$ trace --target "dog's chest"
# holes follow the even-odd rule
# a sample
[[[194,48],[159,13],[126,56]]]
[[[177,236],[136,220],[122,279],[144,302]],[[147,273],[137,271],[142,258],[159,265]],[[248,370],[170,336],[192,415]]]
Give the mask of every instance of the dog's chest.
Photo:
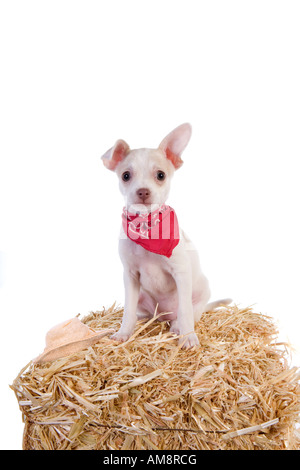
[[[173,290],[175,286],[175,282],[173,278],[169,272],[157,263],[153,262],[139,264],[141,265],[139,267],[140,283],[142,288],[150,293],[158,295],[163,295],[168,293]]]
[[[153,293],[161,294],[169,292],[175,288],[175,282],[171,274],[171,270],[169,265],[168,260],[165,256],[155,254],[146,250],[132,241],[127,239],[128,240],[122,240],[120,244],[120,253],[123,264],[134,274],[138,275],[141,287],[146,291]]]

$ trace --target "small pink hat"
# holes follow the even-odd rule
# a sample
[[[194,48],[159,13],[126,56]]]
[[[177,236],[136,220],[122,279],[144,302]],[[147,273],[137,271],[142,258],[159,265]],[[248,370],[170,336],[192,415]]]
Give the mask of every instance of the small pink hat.
[[[103,337],[113,332],[113,329],[93,330],[83,323],[76,317],[75,317],[56,326],[49,330],[46,336],[46,346],[43,353],[33,360],[33,363],[43,363],[55,360],[63,357],[68,356],[88,347],[97,342]]]

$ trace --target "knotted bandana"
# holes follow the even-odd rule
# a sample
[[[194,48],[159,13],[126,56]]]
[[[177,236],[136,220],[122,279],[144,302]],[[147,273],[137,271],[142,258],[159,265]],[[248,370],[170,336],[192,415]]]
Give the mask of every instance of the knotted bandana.
[[[145,249],[151,252],[165,256],[169,258],[172,254],[173,250],[178,244],[180,240],[178,220],[174,210],[169,205],[163,205],[154,211],[149,213],[131,213],[124,208],[122,216],[122,223],[124,231],[128,238],[140,245]]]

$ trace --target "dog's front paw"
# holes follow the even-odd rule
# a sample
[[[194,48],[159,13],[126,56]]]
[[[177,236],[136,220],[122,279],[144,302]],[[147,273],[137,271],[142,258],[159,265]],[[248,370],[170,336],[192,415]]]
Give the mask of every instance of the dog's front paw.
[[[111,336],[111,340],[112,339],[119,342],[126,342],[130,337],[131,335],[132,334],[124,331],[120,330]]]
[[[170,322],[170,332],[173,333],[178,336],[180,335],[180,328],[177,320],[174,320]]]
[[[194,347],[199,345],[199,341],[197,335],[194,333],[190,333],[190,334],[182,336],[182,338],[180,338],[179,343],[182,347],[184,349],[190,349]]]

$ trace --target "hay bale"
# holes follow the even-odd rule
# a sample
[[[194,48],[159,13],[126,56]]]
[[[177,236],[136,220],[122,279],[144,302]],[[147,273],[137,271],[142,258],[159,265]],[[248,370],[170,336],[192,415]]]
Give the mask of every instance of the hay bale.
[[[254,312],[249,308],[243,309],[233,306],[203,314],[196,327],[201,346],[193,350],[180,349],[176,338],[169,333],[168,323],[150,320],[147,324],[139,322],[134,335],[127,343],[118,344],[106,337],[90,348],[63,359],[41,365],[30,365],[22,370],[12,385],[17,397],[25,424],[23,449],[164,449],[299,449],[300,440],[295,429],[300,410],[299,370],[288,365],[289,354],[286,344],[276,342],[277,330],[271,318]],[[89,314],[82,321],[93,329],[113,327],[118,330],[124,310],[113,308]]]

